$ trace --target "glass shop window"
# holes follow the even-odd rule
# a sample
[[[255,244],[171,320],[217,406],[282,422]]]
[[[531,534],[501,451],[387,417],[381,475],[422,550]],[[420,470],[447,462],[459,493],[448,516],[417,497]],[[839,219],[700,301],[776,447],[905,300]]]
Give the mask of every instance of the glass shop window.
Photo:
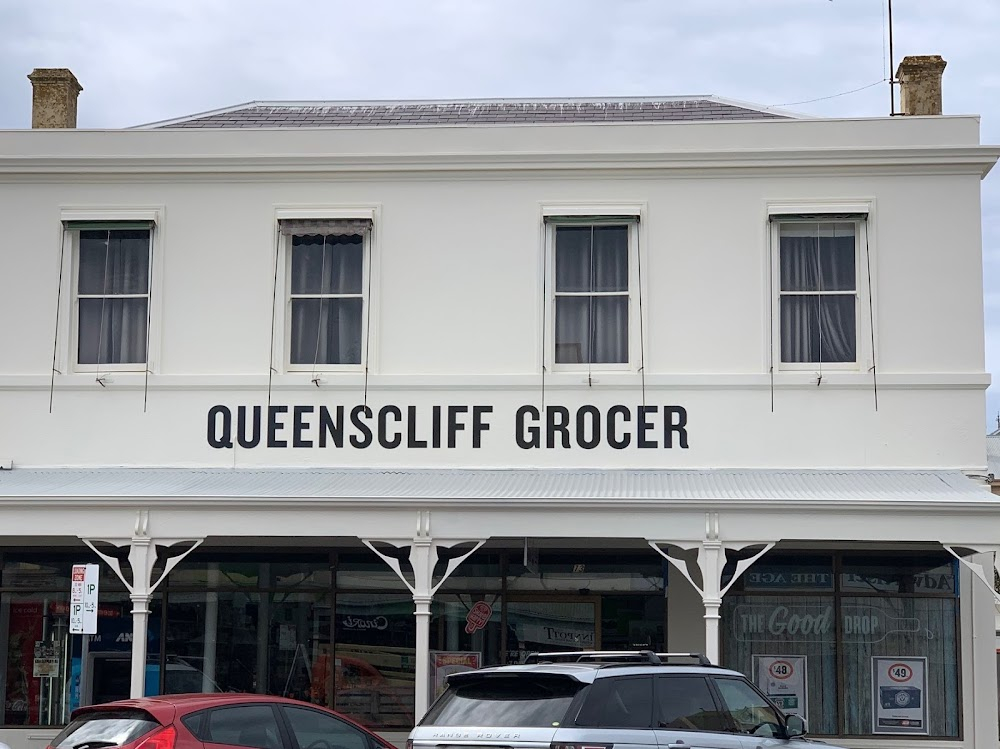
[[[875,717],[888,709],[876,694],[872,681],[876,658],[926,659],[926,686],[919,684],[919,701],[926,705],[927,732],[931,737],[956,738],[959,734],[961,694],[959,678],[958,563],[945,554],[932,551],[916,551],[903,555],[842,554],[826,557],[770,553],[751,569],[723,601],[723,663],[746,673],[765,691],[774,687],[761,665],[765,657],[802,656],[806,658],[807,716],[813,735],[873,736]]]
[[[384,728],[410,729],[414,724],[415,628],[412,596],[408,594],[380,593],[339,593],[336,600],[335,627],[335,709],[362,724]]]

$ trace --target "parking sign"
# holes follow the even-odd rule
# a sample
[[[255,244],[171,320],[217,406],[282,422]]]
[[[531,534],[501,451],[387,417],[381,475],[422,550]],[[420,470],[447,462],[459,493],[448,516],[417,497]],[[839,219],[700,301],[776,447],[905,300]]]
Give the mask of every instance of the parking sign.
[[[70,605],[70,634],[97,634],[97,612],[98,606],[99,566],[95,564],[74,565],[72,569]]]

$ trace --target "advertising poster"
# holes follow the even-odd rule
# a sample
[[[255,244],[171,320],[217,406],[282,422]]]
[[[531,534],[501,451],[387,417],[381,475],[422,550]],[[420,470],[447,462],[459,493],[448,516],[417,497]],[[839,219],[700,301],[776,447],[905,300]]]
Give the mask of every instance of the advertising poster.
[[[33,672],[33,678],[51,678],[59,676],[60,666],[60,659],[54,642],[50,641],[36,641],[34,645]]]
[[[481,654],[477,652],[431,651],[431,690],[432,698],[439,696],[445,689],[447,685],[447,677],[454,673],[479,669],[481,662]]]
[[[928,720],[926,658],[897,658],[876,656],[872,658],[873,712],[873,734],[909,734],[928,735]]]
[[[41,680],[34,677],[34,643],[40,641],[42,634],[43,613],[45,602],[41,601],[15,602],[9,607],[9,633],[6,678],[6,698],[4,706],[4,723],[8,725],[38,725]]]
[[[807,658],[803,656],[754,656],[754,673],[757,686],[784,712],[789,715],[797,715],[807,720]]]

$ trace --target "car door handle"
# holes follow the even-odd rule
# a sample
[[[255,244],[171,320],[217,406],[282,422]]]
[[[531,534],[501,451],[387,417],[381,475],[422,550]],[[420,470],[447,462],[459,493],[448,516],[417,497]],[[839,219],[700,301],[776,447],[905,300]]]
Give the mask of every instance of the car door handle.
[[[667,745],[667,749],[690,749],[683,741],[676,743],[672,743]]]

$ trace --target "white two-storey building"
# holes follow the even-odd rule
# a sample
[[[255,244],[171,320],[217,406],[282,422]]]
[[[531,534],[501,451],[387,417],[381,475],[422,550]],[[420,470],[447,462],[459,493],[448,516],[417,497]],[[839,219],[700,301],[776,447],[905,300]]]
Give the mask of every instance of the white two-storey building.
[[[908,59],[900,70],[907,117],[847,120],[802,118],[711,97],[622,100],[250,104],[124,131],[73,130],[78,84],[68,71],[35,71],[35,130],[0,132],[0,315],[5,333],[0,366],[0,711],[0,738],[16,749],[41,748],[77,704],[166,691],[240,690],[289,695],[331,706],[391,734],[409,729],[452,669],[517,662],[528,652],[584,648],[695,651],[747,673],[790,711],[806,714],[812,733],[852,746],[997,747],[993,564],[1000,542],[1000,509],[986,481],[980,184],[1000,153],[980,143],[976,116],[940,116],[940,58]],[[69,634],[70,567],[87,561],[101,566],[96,635]]]

